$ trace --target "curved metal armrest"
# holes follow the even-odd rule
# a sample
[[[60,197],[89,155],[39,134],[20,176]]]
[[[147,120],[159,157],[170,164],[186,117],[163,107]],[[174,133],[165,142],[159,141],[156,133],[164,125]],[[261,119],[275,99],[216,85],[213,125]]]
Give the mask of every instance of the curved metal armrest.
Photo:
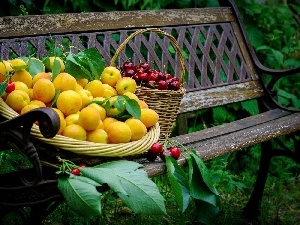
[[[39,158],[36,148],[30,139],[30,134],[33,123],[38,122],[40,131],[43,136],[47,138],[51,138],[55,136],[60,127],[59,116],[53,109],[44,107],[32,110],[27,113],[18,116],[12,119],[0,123],[0,140],[1,146],[0,150],[3,150],[8,147],[19,152],[27,157],[32,164],[35,169],[35,173],[34,180],[30,182],[26,180],[25,176],[21,176],[22,181],[25,185],[29,185],[43,180],[41,164]]]
[[[31,126],[32,128],[33,123],[38,122],[40,131],[43,136],[47,138],[51,138],[54,137],[59,129],[60,125],[59,121],[59,117],[56,112],[52,109],[47,107],[42,107],[44,108],[38,108],[30,111],[24,114],[11,119],[0,123],[0,131],[1,133],[6,130],[15,128],[22,127],[26,129],[30,132]]]
[[[284,69],[280,70],[268,68],[266,66],[262,65],[258,58],[250,41],[246,32],[244,24],[242,20],[238,9],[234,1],[235,0],[219,0],[219,2],[220,6],[229,7],[232,9],[234,15],[240,29],[247,48],[254,65],[256,69],[259,74],[260,75],[264,74],[272,76],[272,78],[267,84],[263,82],[264,88],[268,96],[267,95],[267,100],[268,102],[267,107],[271,108],[273,107],[277,107],[290,111],[300,111],[300,109],[286,108],[288,107],[283,106],[275,99],[273,98],[275,97],[277,92],[273,90],[272,90],[277,81],[281,78],[293,75],[295,75],[300,72],[300,67],[289,69]]]

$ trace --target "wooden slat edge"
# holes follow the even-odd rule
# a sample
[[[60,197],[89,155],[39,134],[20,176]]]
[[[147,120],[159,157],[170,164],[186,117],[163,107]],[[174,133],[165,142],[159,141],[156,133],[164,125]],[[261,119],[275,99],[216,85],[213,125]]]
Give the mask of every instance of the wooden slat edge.
[[[195,149],[200,158],[204,161],[235,151],[266,141],[270,140],[276,137],[292,133],[300,130],[300,113],[294,113],[278,119],[276,122],[272,121],[262,124],[246,129],[231,133],[218,137],[186,145],[190,149]],[[154,162],[144,163],[144,169],[148,174],[149,177],[153,177],[162,174],[166,173],[166,166],[164,162],[160,161]],[[183,156],[178,160],[178,164],[182,167],[186,165],[186,161]]]
[[[193,91],[187,91],[183,97],[182,101],[180,106],[179,113],[184,113],[206,108],[209,108],[230,103],[248,100],[261,97],[264,95],[264,91],[259,81],[252,81],[248,82],[229,85],[201,90]]]
[[[74,13],[40,15],[10,16],[0,18],[0,38],[38,35],[49,34],[73,32],[85,32],[99,30],[112,30],[137,27],[158,27],[178,25],[183,25],[220,22],[230,21],[235,20],[230,10],[232,9],[224,7],[225,8],[199,8],[181,9],[159,10],[120,11],[104,12]]]

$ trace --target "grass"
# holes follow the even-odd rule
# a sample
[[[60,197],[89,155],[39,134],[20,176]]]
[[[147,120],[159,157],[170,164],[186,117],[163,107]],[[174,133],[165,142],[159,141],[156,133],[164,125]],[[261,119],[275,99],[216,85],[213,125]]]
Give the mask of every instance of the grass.
[[[226,224],[231,225],[248,224],[254,225],[258,224],[267,225],[300,225],[300,209],[299,205],[300,199],[300,177],[299,170],[300,166],[289,159],[281,157],[273,159],[262,202],[261,209],[261,215],[257,222],[249,223],[245,221],[239,216],[249,197],[253,186],[258,162],[255,158],[257,157],[255,148],[251,154],[252,158],[248,155],[245,156],[247,161],[247,166],[237,167],[232,163],[233,165],[223,164],[218,160],[206,163],[214,173],[212,178],[219,182],[215,184],[220,194],[220,211],[212,225]],[[45,220],[44,225],[85,225],[96,225],[100,224],[115,225],[131,224],[142,225],[164,225],[168,224],[177,225],[197,225],[201,223],[193,222],[195,215],[192,203],[184,213],[180,211],[175,201],[166,175],[162,175],[153,179],[159,188],[166,201],[167,212],[166,216],[155,215],[147,216],[137,215],[133,214],[131,210],[122,204],[120,200],[112,193],[107,194],[102,198],[103,216],[90,219],[80,217],[71,211],[65,203],[61,205]]]

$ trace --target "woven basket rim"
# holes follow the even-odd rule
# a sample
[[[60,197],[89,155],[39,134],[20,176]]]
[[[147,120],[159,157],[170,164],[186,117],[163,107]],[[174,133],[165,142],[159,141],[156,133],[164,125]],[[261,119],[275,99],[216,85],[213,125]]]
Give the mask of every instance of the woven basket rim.
[[[43,142],[54,146],[60,149],[83,155],[93,156],[114,157],[118,157],[138,155],[143,153],[150,149],[150,147],[154,142],[158,141],[160,134],[160,127],[158,122],[154,126],[150,127],[148,131],[145,136],[141,139],[136,141],[132,141],[127,143],[111,144],[107,144],[95,143],[87,141],[82,141],[60,135],[56,135],[55,137],[51,138],[45,138],[41,133],[37,124],[33,124],[31,131],[31,136]],[[7,119],[11,119],[20,115],[7,105],[1,97],[0,104],[0,113]]]

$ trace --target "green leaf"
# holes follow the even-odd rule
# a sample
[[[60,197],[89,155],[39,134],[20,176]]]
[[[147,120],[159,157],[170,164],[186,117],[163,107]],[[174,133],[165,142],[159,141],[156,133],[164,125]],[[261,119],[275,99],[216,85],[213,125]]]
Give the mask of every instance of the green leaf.
[[[183,212],[186,210],[189,204],[190,199],[189,188],[189,183],[188,178],[186,174],[183,170],[178,164],[176,160],[171,157],[167,156],[166,159],[166,164],[168,175],[172,189],[175,195],[175,199],[181,210]]]
[[[35,58],[29,58],[27,65],[28,65],[28,71],[31,75],[33,78],[37,73],[44,72],[45,68],[45,67],[42,61]]]
[[[105,67],[105,63],[99,51],[95,48],[88,48],[83,51],[84,56],[87,60],[87,62],[90,68],[92,75],[94,79],[100,79],[100,76]]]
[[[80,215],[86,217],[90,217],[98,215],[101,215],[101,203],[100,199],[101,195],[96,189],[96,186],[88,182],[77,179],[73,176],[67,177],[69,178],[63,177],[58,177],[58,188],[61,192],[70,208]]]
[[[60,72],[61,70],[60,61],[54,58],[54,60],[52,68],[52,79],[54,80]]]
[[[221,124],[225,123],[226,121],[228,112],[227,111],[224,107],[216,107],[212,109],[213,111],[213,115],[214,121],[215,123],[220,125]]]
[[[71,74],[72,75],[77,79],[81,79],[85,78],[89,80],[89,81],[99,79],[102,72],[105,66],[104,60],[99,52],[96,48],[88,48],[76,54],[71,53],[67,56],[65,66],[65,70],[66,72]]]
[[[110,170],[114,174],[119,177],[121,182],[122,186],[127,194],[119,192],[118,194],[120,198],[124,201],[124,203],[136,213],[141,214],[148,214],[146,215],[155,214],[166,214],[166,211],[163,197],[160,193],[155,183],[150,179],[149,179],[147,174],[143,169],[139,169],[142,165],[132,161],[120,160],[102,164],[96,167],[98,169],[100,168]]]
[[[188,159],[189,169],[190,189],[190,193],[191,197],[207,202],[215,206],[216,206],[218,201],[217,197],[218,193],[214,186],[210,177],[209,172],[207,168],[203,162],[199,157],[194,151],[189,152],[190,158]]]
[[[273,49],[271,49],[272,52],[278,64],[278,65],[282,66],[283,64],[283,60],[284,58],[283,53],[277,50]]]
[[[101,184],[108,184],[109,187],[113,190],[119,194],[120,193],[124,194],[122,195],[128,195],[122,186],[122,185],[118,176],[110,169],[100,167],[96,168],[85,167],[80,169],[82,175],[91,179]]]
[[[256,100],[251,100],[249,101],[241,102],[242,108],[250,113],[250,115],[255,115],[259,113],[259,111],[258,104]]]
[[[131,115],[137,119],[140,119],[141,117],[141,110],[139,105],[137,101],[133,99],[127,99],[125,103],[125,107],[127,112]]]
[[[113,105],[114,105],[114,107],[118,109],[120,111],[122,111],[123,108],[125,103],[125,98],[122,96],[118,96],[116,101],[115,101]]]
[[[86,183],[87,183],[96,187],[101,186],[102,186],[102,185],[95,181],[87,177],[81,176],[75,176],[72,178]],[[81,167],[77,168],[81,171]]]
[[[1,82],[0,85],[0,96],[2,96],[2,95],[5,91],[7,87],[8,86],[6,82]]]
[[[143,165],[132,161],[124,160],[116,160],[118,161],[113,161],[100,164],[101,165],[94,166],[94,168],[100,168],[115,169],[116,167],[120,169],[127,169],[136,170],[143,167]]]
[[[23,65],[19,66],[12,66],[12,69],[16,71],[22,70],[23,69],[27,70],[28,68],[28,66],[26,65]]]
[[[80,58],[76,55],[72,53],[69,53],[66,59],[65,67],[65,71],[73,76],[77,79],[81,79],[85,78],[89,80],[93,80],[93,78],[90,71],[88,69],[85,62]]]
[[[203,223],[207,225],[212,224],[215,218],[219,211],[219,207],[215,206],[203,201],[199,200],[195,200],[195,212],[196,218],[195,216],[195,221]]]

